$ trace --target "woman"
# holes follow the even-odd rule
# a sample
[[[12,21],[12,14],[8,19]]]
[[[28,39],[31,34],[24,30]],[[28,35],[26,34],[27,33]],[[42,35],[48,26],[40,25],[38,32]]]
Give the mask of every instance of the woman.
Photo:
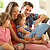
[[[17,15],[19,11],[18,8],[18,4],[15,2],[10,2],[7,7],[6,10],[7,13],[10,13],[11,17],[11,24],[9,28],[10,28],[12,37],[12,42],[14,45],[19,44],[18,42],[22,42],[25,43],[25,42],[27,43],[29,42],[18,38],[18,36],[14,34],[16,33],[17,35],[15,24],[14,26],[13,20],[17,18]],[[22,43],[20,43],[20,47],[19,45],[18,48],[19,49],[20,49],[24,48]],[[12,12],[12,10],[13,10],[13,11]]]

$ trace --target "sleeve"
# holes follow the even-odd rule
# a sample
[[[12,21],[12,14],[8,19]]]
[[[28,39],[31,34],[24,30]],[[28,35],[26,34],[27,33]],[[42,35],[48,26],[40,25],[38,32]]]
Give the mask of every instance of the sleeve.
[[[37,20],[38,14],[31,13],[30,15],[32,19],[33,20]]]
[[[23,27],[21,25],[17,25],[16,28]]]

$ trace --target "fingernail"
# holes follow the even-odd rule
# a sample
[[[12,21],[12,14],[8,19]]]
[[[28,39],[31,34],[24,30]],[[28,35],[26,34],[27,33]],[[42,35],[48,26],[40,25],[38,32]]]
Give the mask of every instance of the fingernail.
[[[36,34],[37,34],[37,33],[36,32]]]
[[[34,33],[33,34],[34,36]]]
[[[34,27],[35,29],[35,26]]]
[[[37,34],[36,32],[35,34]]]

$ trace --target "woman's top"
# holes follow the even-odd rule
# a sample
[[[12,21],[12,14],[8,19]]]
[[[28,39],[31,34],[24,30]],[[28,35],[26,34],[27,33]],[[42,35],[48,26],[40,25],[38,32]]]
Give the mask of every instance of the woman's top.
[[[17,36],[18,37],[15,25],[14,24],[12,20],[11,23],[13,29]],[[18,42],[17,42],[12,38],[14,37],[11,37],[13,45],[14,44],[18,44]]]

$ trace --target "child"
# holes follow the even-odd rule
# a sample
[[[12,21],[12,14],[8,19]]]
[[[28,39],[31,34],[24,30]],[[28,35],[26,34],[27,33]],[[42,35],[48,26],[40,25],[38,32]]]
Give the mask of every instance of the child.
[[[16,23],[17,27],[17,32],[19,36],[19,38],[25,39],[28,40],[30,39],[28,37],[29,35],[33,29],[28,27],[26,24],[25,26],[26,22],[26,16],[25,18],[24,14],[19,14],[18,13],[17,18],[14,22]],[[34,36],[34,32],[33,34],[33,36],[32,40],[35,40],[37,36],[37,34],[36,32]],[[44,39],[44,36],[42,34],[42,39]],[[41,37],[40,37],[36,39],[41,39]]]
[[[10,31],[8,27],[9,27],[10,21],[9,14],[4,12],[0,14],[0,50],[14,50],[11,40]]]

